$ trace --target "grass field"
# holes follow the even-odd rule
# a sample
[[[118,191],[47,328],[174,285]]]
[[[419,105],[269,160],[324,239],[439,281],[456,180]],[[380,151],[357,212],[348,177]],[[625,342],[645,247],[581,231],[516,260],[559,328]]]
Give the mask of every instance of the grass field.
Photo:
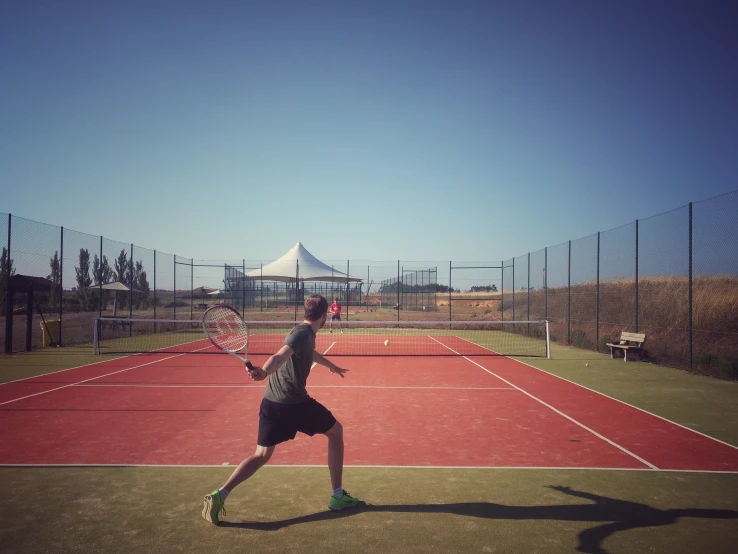
[[[217,552],[318,552],[332,547],[337,539],[354,552],[613,552],[733,552],[738,536],[738,474],[672,471],[583,469],[350,467],[345,469],[345,487],[366,502],[355,511],[334,513],[327,510],[327,469],[322,467],[266,467],[228,498],[228,515],[220,528],[206,524],[200,517],[202,494],[222,483],[232,467],[0,467],[5,496],[0,506],[0,549],[4,552],[153,552],[203,551],[217,544]],[[523,359],[527,363],[733,445],[738,445],[738,385],[647,363],[627,363],[585,350],[553,345],[553,359]],[[110,358],[90,356],[89,349],[62,348],[0,358],[0,379],[5,382]],[[243,456],[251,453],[253,437],[244,437]],[[348,434],[347,445],[362,440]],[[465,448],[464,444],[452,444],[449,448]]]

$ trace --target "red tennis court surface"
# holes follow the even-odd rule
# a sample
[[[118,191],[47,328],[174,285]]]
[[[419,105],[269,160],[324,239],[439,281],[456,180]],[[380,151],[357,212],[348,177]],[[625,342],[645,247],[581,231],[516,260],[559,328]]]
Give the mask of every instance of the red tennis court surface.
[[[345,380],[316,365],[308,381],[309,393],[330,408],[345,428],[345,464],[366,466],[417,466],[607,468],[716,471],[738,471],[738,449],[514,360],[502,357],[332,357],[335,363],[350,370]],[[253,383],[237,361],[228,355],[180,354],[153,354],[132,356],[16,382],[0,385],[0,464],[131,464],[210,465],[236,464],[254,451],[263,383]],[[298,435],[297,439],[278,446],[270,464],[325,465],[327,439]],[[254,363],[264,363],[265,356],[253,356]]]

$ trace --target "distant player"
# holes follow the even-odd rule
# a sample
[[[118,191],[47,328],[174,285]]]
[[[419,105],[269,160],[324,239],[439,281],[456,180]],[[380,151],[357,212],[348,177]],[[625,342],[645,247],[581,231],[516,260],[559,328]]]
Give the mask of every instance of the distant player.
[[[341,321],[341,311],[342,307],[339,302],[338,298],[334,298],[334,302],[330,306],[331,315],[330,324],[330,328],[329,332],[332,332],[333,324],[334,321],[339,322]],[[340,329],[340,322],[335,325]]]

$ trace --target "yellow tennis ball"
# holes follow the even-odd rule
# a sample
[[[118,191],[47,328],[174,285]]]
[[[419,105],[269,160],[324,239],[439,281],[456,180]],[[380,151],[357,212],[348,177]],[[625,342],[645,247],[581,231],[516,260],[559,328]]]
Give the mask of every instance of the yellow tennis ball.
[[[385,346],[389,346],[390,342],[389,340],[385,340],[384,343]]]
[[[587,363],[585,363],[585,366],[587,367],[590,365]]]

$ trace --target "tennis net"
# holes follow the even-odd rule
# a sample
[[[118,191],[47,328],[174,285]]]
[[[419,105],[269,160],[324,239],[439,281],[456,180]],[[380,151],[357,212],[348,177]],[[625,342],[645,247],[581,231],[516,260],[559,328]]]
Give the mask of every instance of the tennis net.
[[[550,346],[547,321],[502,321],[488,322],[462,321],[443,322],[425,321],[347,321],[325,326],[316,336],[316,350],[331,355],[360,356],[523,356],[550,357]],[[166,320],[111,318],[95,319],[94,336],[94,353],[220,353],[204,335],[201,320]],[[279,350],[286,335],[297,322],[281,321],[246,321],[249,332],[248,355],[270,355]]]

